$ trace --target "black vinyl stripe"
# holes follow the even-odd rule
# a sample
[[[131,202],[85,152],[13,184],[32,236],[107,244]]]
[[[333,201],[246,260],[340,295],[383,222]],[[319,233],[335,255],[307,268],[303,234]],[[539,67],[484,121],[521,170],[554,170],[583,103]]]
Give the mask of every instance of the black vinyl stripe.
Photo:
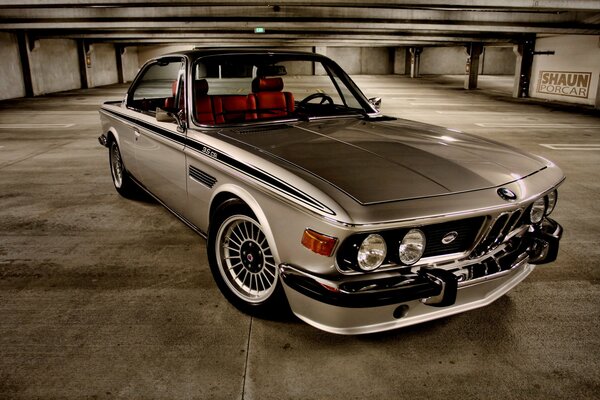
[[[106,109],[100,110],[151,131],[154,133],[193,149],[204,155],[231,167],[252,177],[297,199],[311,206],[331,215],[336,215],[333,211],[308,195],[290,185],[267,173],[257,168],[239,161],[228,155],[210,147],[201,142],[194,140],[182,135],[176,134],[163,128],[129,116]]]

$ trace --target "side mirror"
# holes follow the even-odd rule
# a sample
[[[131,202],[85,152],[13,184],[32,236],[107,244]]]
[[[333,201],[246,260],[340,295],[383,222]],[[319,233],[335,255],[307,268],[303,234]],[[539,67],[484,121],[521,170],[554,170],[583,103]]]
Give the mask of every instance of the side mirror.
[[[371,105],[378,111],[380,111],[382,99],[379,97],[375,97],[373,98],[369,98],[368,100]]]

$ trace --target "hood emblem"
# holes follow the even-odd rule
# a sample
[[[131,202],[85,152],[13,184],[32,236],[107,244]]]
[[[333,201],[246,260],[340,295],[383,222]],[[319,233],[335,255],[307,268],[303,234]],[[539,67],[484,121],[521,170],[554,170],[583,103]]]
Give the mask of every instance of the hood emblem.
[[[501,188],[497,190],[498,195],[503,199],[507,201],[513,201],[517,199],[517,195],[512,191],[509,189],[505,188]]]
[[[446,245],[451,243],[458,238],[458,234],[456,231],[452,231],[448,233],[442,238],[442,243]]]

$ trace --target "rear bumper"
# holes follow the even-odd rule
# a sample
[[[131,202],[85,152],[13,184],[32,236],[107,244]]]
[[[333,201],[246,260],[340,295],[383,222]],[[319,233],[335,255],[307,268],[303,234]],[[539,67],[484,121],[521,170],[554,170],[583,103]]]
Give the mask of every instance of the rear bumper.
[[[107,137],[105,134],[101,134],[98,138],[99,143],[103,146],[106,147],[107,147],[108,144]]]
[[[409,275],[394,272],[348,276],[341,276],[337,279],[315,276],[289,264],[280,264],[280,276],[292,310],[298,317],[323,330],[341,334],[358,334],[382,331],[420,323],[488,305],[509,291],[525,278],[534,269],[534,265],[553,261],[556,257],[563,227],[549,219],[539,227],[530,229],[519,242],[518,246],[509,243],[490,256],[465,261],[457,265],[441,268],[424,267]]]

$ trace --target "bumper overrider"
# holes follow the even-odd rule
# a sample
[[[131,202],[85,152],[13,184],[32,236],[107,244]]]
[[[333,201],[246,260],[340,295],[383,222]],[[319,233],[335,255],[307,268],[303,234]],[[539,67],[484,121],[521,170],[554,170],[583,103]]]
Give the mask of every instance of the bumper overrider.
[[[389,330],[447,316],[488,305],[509,291],[530,274],[537,264],[549,263],[556,259],[563,228],[550,218],[545,218],[542,224],[530,228],[517,243],[510,243],[492,254],[474,259],[439,267],[425,266],[409,274],[391,271],[378,273],[357,275],[340,275],[336,278],[317,276],[290,264],[281,264],[279,269],[282,282],[292,310],[298,317],[323,330],[340,334],[361,334]]]

